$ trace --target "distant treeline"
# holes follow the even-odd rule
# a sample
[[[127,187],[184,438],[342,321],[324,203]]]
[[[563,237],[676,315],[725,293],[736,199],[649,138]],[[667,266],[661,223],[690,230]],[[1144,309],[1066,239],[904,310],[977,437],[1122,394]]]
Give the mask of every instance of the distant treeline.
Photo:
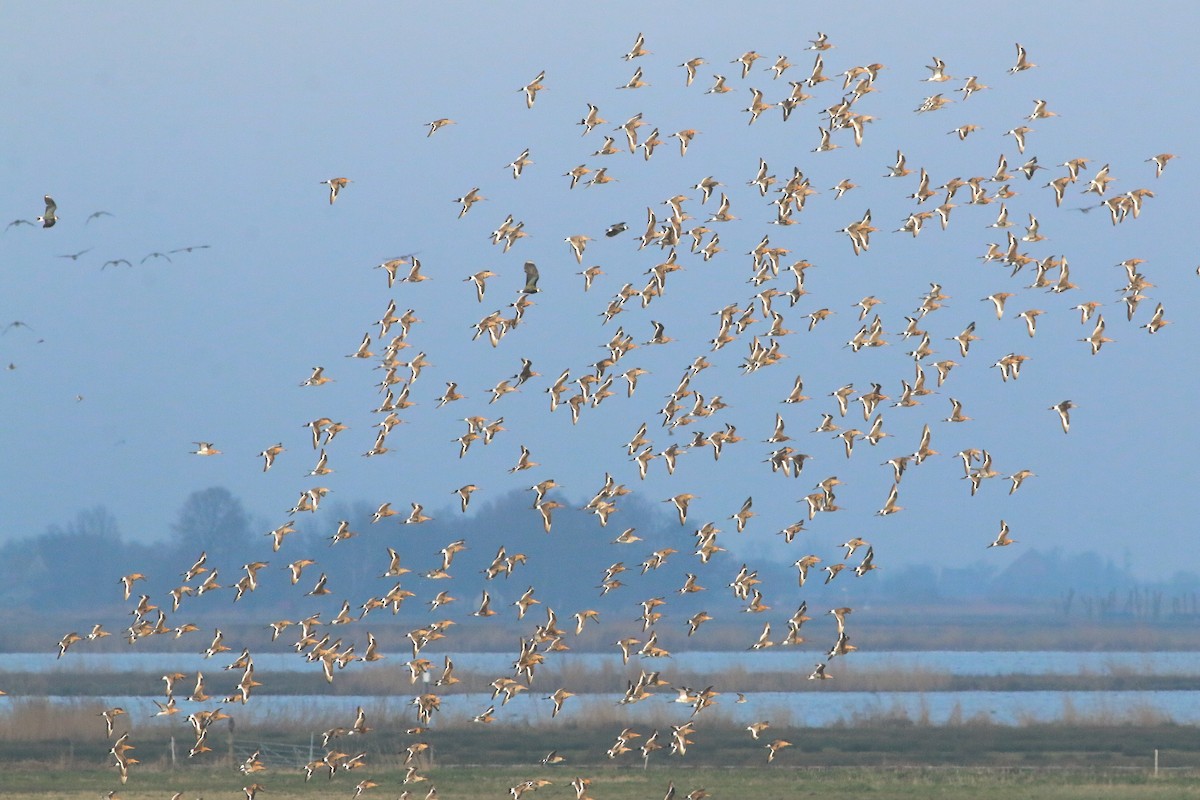
[[[240,500],[224,487],[195,491],[182,505],[168,536],[153,544],[124,539],[112,514],[102,506],[88,510],[35,536],[13,540],[0,547],[0,597],[6,650],[51,649],[66,631],[55,628],[60,620],[84,634],[97,621],[119,636],[140,594],[168,615],[169,627],[184,622],[248,626],[320,612],[329,621],[347,600],[354,611],[399,583],[415,593],[398,615],[376,609],[377,628],[394,621],[400,631],[443,617],[469,623],[485,587],[497,616],[486,621],[491,634],[476,639],[481,646],[511,647],[519,634],[513,602],[534,584],[538,601],[529,620],[555,608],[562,626],[574,626],[570,614],[588,607],[603,608],[603,617],[636,619],[641,601],[662,596],[682,631],[686,618],[702,609],[746,632],[772,618],[786,619],[803,598],[819,613],[846,603],[894,616],[910,609],[940,609],[939,617],[980,613],[981,608],[1027,607],[1030,618],[1056,624],[1065,620],[1167,625],[1200,617],[1200,576],[1181,574],[1161,584],[1137,584],[1126,570],[1093,553],[1025,550],[1003,570],[984,561],[963,568],[891,565],[857,579],[850,568],[827,586],[815,568],[802,592],[792,561],[807,553],[802,535],[790,547],[757,551],[783,557],[719,552],[704,566],[694,555],[693,526],[680,526],[673,512],[633,497],[622,498],[620,512],[607,527],[564,497],[547,535],[527,493],[517,491],[462,514],[457,507],[425,510],[435,518],[417,525],[399,524],[408,511],[372,523],[376,508],[365,503],[330,503],[315,514],[299,514],[277,553],[268,532],[282,521],[253,521]],[[184,584],[183,573],[203,554],[221,589],[183,598],[179,612],[172,612],[171,590]],[[727,586],[745,562],[758,575],[771,615],[743,614],[746,605]],[[441,566],[440,550],[458,539],[468,548],[456,556],[451,572],[458,580],[428,580],[420,576]],[[484,573],[500,549],[528,556],[508,575],[486,580]],[[600,584],[607,568],[623,559],[622,587],[601,600]],[[235,604],[235,584],[254,561],[265,562],[254,587]],[[743,636],[725,634],[696,647],[744,647]],[[301,557],[315,560],[294,586],[286,565]],[[430,616],[428,601],[445,588],[456,600]],[[641,566],[652,553],[670,547],[677,551],[656,569]],[[408,574],[388,577],[389,547],[397,551]],[[132,573],[144,573],[127,602],[119,578]],[[707,592],[679,593],[692,570]],[[331,593],[323,597],[306,596],[323,573]],[[627,527],[642,539],[632,544],[609,545]],[[334,535],[343,520],[356,536],[334,543]]]

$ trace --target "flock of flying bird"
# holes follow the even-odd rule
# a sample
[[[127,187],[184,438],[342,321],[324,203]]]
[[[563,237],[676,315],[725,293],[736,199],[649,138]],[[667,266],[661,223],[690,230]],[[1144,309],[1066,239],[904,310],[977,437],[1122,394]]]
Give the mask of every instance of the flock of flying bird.
[[[59,221],[57,202],[49,195],[44,195],[45,208],[43,214],[37,217],[35,222],[20,218],[13,220],[5,226],[5,233],[8,229],[23,226],[49,228],[54,227]],[[152,251],[140,259],[139,265],[158,259],[173,262],[171,256],[210,248],[208,244],[194,245],[172,249],[166,252]],[[133,263],[127,258],[117,258],[105,261],[101,266],[101,270],[114,266],[134,267]],[[92,246],[83,250],[68,254],[62,254],[57,257],[76,262],[83,256],[92,251]],[[89,225],[92,220],[114,216],[110,211],[99,210],[87,216],[84,225]]]
[[[705,452],[718,461],[725,450],[745,441],[721,397],[703,385],[706,371],[740,338],[747,345],[738,367],[745,374],[778,365],[787,357],[784,346],[788,336],[823,326],[835,310],[810,303],[805,283],[807,270],[816,266],[802,259],[788,263],[789,248],[773,245],[766,234],[746,259],[747,275],[756,292],[750,298],[716,309],[715,333],[708,353],[694,354],[683,367],[660,412],[663,434],[688,434],[665,445],[653,442],[650,425],[643,420],[624,447],[631,480],[645,478],[658,461],[670,476],[674,475],[678,459]],[[1023,158],[1033,130],[1020,123],[1007,132],[1024,163],[1014,166],[1005,154],[980,177],[951,177],[938,187],[924,168],[911,169],[903,152],[897,151],[895,163],[886,167],[884,179],[914,185],[912,210],[896,231],[916,237],[935,222],[943,231],[964,212],[951,213],[961,206],[992,206],[997,209],[995,221],[987,228],[1001,233],[1006,241],[989,243],[979,257],[986,264],[1004,268],[1011,280],[1024,271],[1033,275],[1031,284],[985,297],[987,313],[1003,319],[1013,298],[1031,291],[1054,297],[1077,290],[1066,254],[1035,256],[1024,251],[1043,241],[1039,220],[1029,212],[1027,224],[1018,224],[1008,206],[1018,194],[1012,186],[1018,176],[1031,181],[1039,170],[1054,174],[1035,157]],[[883,408],[911,409],[941,387],[952,388],[954,369],[967,360],[978,337],[974,321],[948,340],[954,341],[957,357],[934,360],[933,336],[938,312],[948,298],[941,284],[932,283],[901,326],[885,324],[876,307],[883,301],[868,295],[857,304],[859,328],[845,344],[854,352],[889,344],[889,336],[910,342],[906,374],[894,396],[887,394],[881,381],[866,390],[847,384],[824,393],[831,399],[812,434],[839,440],[846,459],[853,459],[864,441],[871,447],[892,436],[885,429]],[[348,631],[365,628],[370,613],[397,612],[406,601],[419,596],[435,613],[457,601],[448,591],[434,588],[451,576],[456,556],[470,545],[458,539],[439,550],[440,562],[430,570],[409,576],[400,551],[389,546],[384,578],[396,582],[390,590],[362,601],[345,599],[337,616],[324,621],[318,612],[304,618],[274,622],[272,640],[284,641],[306,660],[319,666],[330,683],[340,670],[404,655],[382,653],[372,633],[352,638]],[[668,285],[682,280],[672,276],[694,263],[720,258],[722,228],[735,220],[732,201],[721,182],[710,176],[646,209],[646,224],[638,236],[628,235],[638,251],[656,248],[664,255],[648,272],[644,285],[627,283],[614,295],[597,306],[598,328],[639,304],[644,309],[664,301]],[[744,110],[749,124],[762,124],[768,114],[780,114],[785,121],[814,97],[809,91],[830,91],[831,104],[819,110],[820,123],[811,158],[835,149],[860,145],[875,119],[859,109],[876,90],[885,66],[875,63],[849,67],[838,76],[825,76],[824,60],[834,45],[821,33],[807,50],[814,52],[812,69],[804,79],[789,82],[790,90],[769,103],[765,92],[749,87],[751,102]],[[576,424],[602,403],[632,398],[647,370],[624,363],[635,349],[670,344],[665,325],[655,320],[648,340],[639,343],[620,326],[604,342],[606,356],[584,370],[564,369],[553,379],[540,382],[531,360],[523,358],[517,371],[485,392],[488,406],[504,402],[507,395],[539,386],[547,396],[550,412],[564,410]],[[374,458],[390,452],[389,435],[408,418],[416,401],[409,396],[437,354],[408,354],[410,336],[421,322],[415,307],[402,312],[392,297],[376,326],[347,357],[373,363],[383,374],[374,403],[377,418],[374,444],[361,456]],[[620,704],[631,704],[662,696],[668,686],[675,702],[691,708],[691,716],[680,724],[641,733],[626,727],[606,752],[613,760],[636,754],[648,760],[658,751],[684,757],[695,736],[701,735],[705,710],[715,705],[722,693],[712,686],[701,689],[672,685],[665,673],[644,668],[629,683]],[[243,564],[236,579],[218,575],[218,565],[209,565],[203,552],[183,574],[183,581],[159,607],[144,593],[131,611],[134,620],[125,634],[131,644],[155,635],[199,634],[194,625],[176,625],[165,608],[175,614],[207,593],[221,589],[242,598],[255,592],[265,560]],[[543,605],[544,616],[522,640],[510,675],[498,676],[492,683],[493,699],[501,701],[474,716],[475,723],[486,724],[503,717],[503,706],[523,692],[532,692],[537,669],[600,619],[600,610],[589,608],[569,611],[573,624],[563,624],[555,610]],[[450,636],[453,618],[421,625],[406,634],[412,646],[406,665],[415,683],[423,677],[439,676],[411,701],[416,721],[406,753],[407,783],[416,786],[423,780],[421,754],[429,748],[424,736],[437,722],[442,690],[458,682],[451,657],[446,655],[440,668],[422,654],[427,645]],[[226,707],[248,703],[258,685],[251,651],[247,648],[225,668],[241,674],[236,691],[223,699],[221,708],[207,708],[203,674],[197,674],[190,697],[178,696],[175,688],[188,677],[178,672],[164,676],[166,699],[158,704],[161,716],[185,712],[177,701],[191,704],[186,715],[196,735],[190,755],[198,758],[208,751],[207,734],[211,723],[229,716]],[[809,619],[807,599],[799,599],[795,589],[762,587],[757,572],[744,564],[737,574],[719,577],[749,615],[760,614],[789,596],[797,595],[797,606],[783,627],[766,621],[757,637],[744,643],[753,651],[775,646],[799,647],[806,641],[801,629]],[[1041,187],[1052,191],[1058,206],[1071,186],[1084,185],[1083,193],[1096,199],[1094,208],[1105,207],[1114,226],[1137,218],[1154,192],[1142,187],[1115,194],[1110,186],[1115,180],[1107,164],[1087,178],[1088,160],[1075,157],[1056,167],[1065,170]],[[788,175],[776,177],[762,159],[758,171],[746,182],[774,207],[771,222],[782,232],[797,221],[812,197],[819,194],[798,166]],[[654,498],[672,506],[681,529],[692,531],[688,547],[694,563],[678,593],[685,596],[703,591],[704,569],[714,555],[723,551],[717,520],[694,521],[689,513],[695,494],[682,490],[668,498]],[[540,273],[533,261],[524,261],[524,284],[511,303],[482,317],[473,325],[474,337],[497,349],[504,338],[536,317],[535,302],[547,289],[539,286]],[[856,535],[840,546],[832,559],[829,553],[803,555],[795,561],[798,588],[803,590],[811,570],[819,567],[826,585],[846,571],[863,578],[877,568],[875,544]],[[671,623],[665,597],[640,600],[641,615],[629,621],[640,630],[615,642],[625,662],[658,663],[669,654],[658,632]],[[352,723],[326,732],[324,756],[306,767],[306,775],[338,775],[369,766],[363,747],[344,747],[344,743],[360,741],[370,731],[364,710],[359,708]],[[934,428],[927,422],[915,447],[885,461],[891,485],[876,515],[883,518],[901,512],[900,493],[903,478],[939,452],[934,449]],[[775,413],[774,425],[759,425],[771,447],[764,460],[775,475],[799,479],[810,456],[800,450],[783,414]],[[623,133],[624,143],[609,135],[592,155],[600,160],[628,152],[648,162],[665,142],[640,112],[613,131]],[[984,448],[967,448],[957,454],[971,496],[992,478],[1003,477],[1011,495],[1035,474],[1025,467],[1005,474],[994,467],[991,453]],[[808,530],[806,526],[839,511],[836,491],[845,481],[831,474],[818,482],[811,493],[798,497],[808,514],[778,532],[790,544]],[[856,650],[848,631],[852,607],[840,606],[825,611],[837,623],[809,676],[814,682],[832,678],[829,662]],[[327,415],[306,422],[316,463],[307,476],[318,480],[332,472],[335,439],[347,426]],[[316,514],[330,489],[319,484],[303,487],[285,522],[268,533],[274,551],[287,560],[288,535],[294,532],[298,514]],[[471,448],[488,446],[506,431],[504,416],[476,414],[464,418],[465,428],[455,442],[459,458],[467,458]],[[419,296],[412,287],[443,274],[429,275],[415,253],[380,263],[389,292],[402,285],[408,299]],[[1141,271],[1142,259],[1130,258],[1120,263],[1126,281],[1120,288],[1125,322],[1134,323],[1153,285]],[[502,613],[492,607],[486,581],[520,572],[531,557],[501,547],[485,574],[485,584],[471,617],[483,619]],[[565,507],[565,499],[553,495],[559,484],[546,476],[531,485],[531,521],[551,534],[555,510]],[[1085,300],[1074,306],[1082,323],[1080,340],[1096,356],[1111,341],[1099,302]],[[604,528],[622,499],[633,490],[607,472],[604,482],[584,506]],[[135,763],[129,731],[118,736],[114,721],[124,714],[119,708],[104,713],[107,735],[116,737],[112,752],[113,763],[123,784]],[[877,229],[869,209],[838,232],[848,237],[847,259],[868,253]],[[313,582],[306,596],[319,598],[332,592],[323,573],[315,581],[308,570],[320,560],[297,555],[286,567],[297,592]],[[753,75],[769,73],[771,80],[782,78],[793,65],[782,55],[764,73],[753,50],[730,62],[744,84]],[[593,162],[568,170],[563,190],[600,186],[615,179]],[[431,519],[420,502],[413,502],[406,512],[386,502],[379,505],[371,523],[380,523],[393,516],[404,525],[419,525]],[[529,234],[516,214],[510,214],[491,234],[491,242],[506,253]],[[768,719],[749,724],[747,734],[762,742],[765,761],[773,761],[792,743],[780,737],[767,742]],[[1002,382],[1017,381],[1027,357],[1014,350],[992,364]],[[617,560],[600,579],[601,598],[627,586],[619,576],[634,569]],[[349,178],[337,177],[321,182],[329,188],[328,203],[353,202],[354,186]],[[494,271],[484,269],[459,279],[468,284],[474,299],[484,304]],[[535,109],[539,94],[553,80],[544,71],[518,90],[528,109]],[[552,718],[570,711],[569,699],[576,695],[561,686],[543,698]],[[571,258],[582,268],[591,238],[585,233],[564,237]],[[753,497],[748,497],[728,519],[740,534],[756,515]],[[340,547],[358,534],[348,520],[329,525],[328,544]],[[953,90],[964,104],[977,93],[993,90],[972,74]],[[650,553],[640,565],[642,574],[659,568],[680,550],[669,546]],[[463,219],[486,199],[477,186],[454,200]],[[777,398],[789,412],[808,400],[803,379],[798,375],[788,396]],[[522,443],[508,473],[523,473],[539,467],[531,450]],[[939,88],[953,79],[946,63],[934,57],[925,80]],[[540,602],[533,585],[513,604],[517,620],[523,620]],[[457,382],[448,379],[433,412],[466,399]],[[948,90],[926,96],[915,110],[921,114],[934,113],[951,102]],[[690,87],[706,61],[697,57],[680,64],[680,87]],[[75,644],[109,635],[99,624],[86,637],[73,632],[60,641],[60,658]],[[1022,333],[1034,338],[1043,310],[1028,307],[1015,315],[1023,322]],[[259,451],[263,471],[270,470],[289,448],[281,441]],[[1064,434],[1069,431],[1073,401],[1066,399],[1049,404]],[[316,366],[300,386],[315,393],[332,380],[323,366]],[[667,136],[678,141],[680,157],[685,157],[700,132],[686,127]],[[580,123],[586,135],[605,123],[598,106],[590,103]],[[969,421],[964,402],[952,396],[944,423],[959,424]],[[1152,334],[1168,325],[1161,302],[1139,327]],[[703,611],[675,624],[691,638],[712,616]],[[735,78],[715,74],[713,84],[702,94],[718,96],[734,91]],[[233,649],[218,628],[203,654],[215,658]],[[479,484],[469,482],[454,490],[461,513],[466,513]],[[506,166],[515,181],[534,163],[528,149]],[[1015,76],[1037,67],[1019,44],[1015,62],[1008,72]],[[121,578],[124,598],[131,602],[144,575],[136,572]],[[640,66],[619,89],[633,93],[646,85],[647,73]],[[1013,545],[1008,524],[1000,519],[998,534],[981,548]],[[218,442],[196,441],[193,454],[206,457],[223,456]],[[1055,117],[1046,100],[1036,100],[1026,122]],[[511,787],[514,800],[551,782],[539,778]],[[611,540],[619,551],[642,540],[631,527]],[[595,265],[582,270],[582,291],[589,292],[604,270]],[[1163,153],[1146,159],[1154,165],[1147,177],[1160,177],[1173,154]],[[631,226],[625,222],[613,222],[602,233],[608,240],[624,236]],[[579,800],[589,798],[591,780],[578,776],[571,784]],[[443,117],[428,123],[428,136],[440,135],[456,121]],[[630,61],[649,55],[641,34],[623,60]],[[832,188],[835,203],[858,187],[847,178]],[[248,777],[265,768],[256,753],[240,767]],[[43,226],[52,227],[57,216],[54,202],[47,196]],[[353,787],[354,798],[379,786],[372,780],[362,780]],[[966,124],[950,132],[960,141],[974,134],[978,127]],[[435,787],[415,794],[407,787],[401,797],[436,796]],[[799,306],[806,308],[801,325],[788,311]],[[249,800],[264,787],[256,782],[244,789]],[[701,800],[707,793],[701,788],[686,795],[691,800]],[[542,761],[548,765],[564,761],[553,752]],[[707,210],[702,223],[691,222],[702,208]],[[666,800],[676,793],[672,783]],[[652,127],[647,136],[640,129]]]

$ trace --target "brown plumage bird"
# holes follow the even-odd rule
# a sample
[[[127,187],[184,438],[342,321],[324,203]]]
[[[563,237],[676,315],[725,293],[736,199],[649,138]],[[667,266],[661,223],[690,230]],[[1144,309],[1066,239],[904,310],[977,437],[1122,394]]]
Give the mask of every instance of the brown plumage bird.
[[[330,190],[329,201],[331,205],[335,202],[341,190],[345,188],[353,180],[343,177],[336,177],[321,182],[322,185],[328,185]]]

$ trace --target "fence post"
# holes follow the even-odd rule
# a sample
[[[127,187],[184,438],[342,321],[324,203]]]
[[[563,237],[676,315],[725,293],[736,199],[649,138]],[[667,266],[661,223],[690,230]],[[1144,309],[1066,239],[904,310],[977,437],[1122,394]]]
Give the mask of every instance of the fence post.
[[[1153,775],[1156,779],[1159,774],[1159,750],[1156,748],[1154,751],[1154,760]]]

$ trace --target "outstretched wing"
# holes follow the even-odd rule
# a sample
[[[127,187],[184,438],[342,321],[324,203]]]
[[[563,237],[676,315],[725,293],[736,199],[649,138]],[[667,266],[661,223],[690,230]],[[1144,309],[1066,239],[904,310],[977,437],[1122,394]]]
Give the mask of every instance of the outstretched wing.
[[[524,263],[524,268],[526,279],[526,284],[521,293],[537,293],[539,290],[537,286],[539,278],[539,271],[535,264],[530,261]]]

